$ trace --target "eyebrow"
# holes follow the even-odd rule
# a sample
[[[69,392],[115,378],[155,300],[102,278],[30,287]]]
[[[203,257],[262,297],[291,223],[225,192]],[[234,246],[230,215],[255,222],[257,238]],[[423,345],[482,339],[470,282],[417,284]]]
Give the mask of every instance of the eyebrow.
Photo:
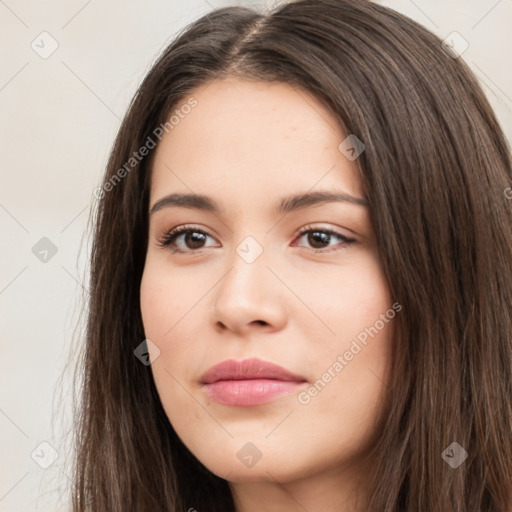
[[[278,201],[274,207],[275,214],[282,214],[307,208],[330,202],[337,202],[348,203],[361,206],[369,206],[369,202],[364,199],[352,196],[348,194],[340,192],[318,191],[295,194],[285,197]],[[221,209],[216,201],[210,197],[205,195],[193,194],[185,194],[175,193],[166,196],[158,200],[150,209],[150,215],[167,207],[178,207],[202,210],[221,214]]]

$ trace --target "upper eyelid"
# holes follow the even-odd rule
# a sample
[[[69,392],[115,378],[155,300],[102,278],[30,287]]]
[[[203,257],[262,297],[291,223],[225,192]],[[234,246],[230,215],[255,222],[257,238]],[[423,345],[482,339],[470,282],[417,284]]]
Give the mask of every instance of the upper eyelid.
[[[293,242],[307,233],[315,230],[328,233],[333,236],[350,243],[357,241],[353,236],[344,234],[335,229],[322,226],[313,226],[308,224],[297,230],[293,236]],[[173,243],[181,236],[189,232],[200,232],[211,238],[216,240],[217,237],[211,234],[205,229],[196,225],[189,225],[185,224],[174,227],[164,233],[164,240],[174,236]],[[183,251],[184,252],[198,252],[207,247],[195,250]],[[160,242],[159,245],[162,246],[171,245]]]
[[[216,236],[212,235],[206,230],[197,226],[191,225],[192,226],[186,225],[177,226],[171,229],[164,231],[161,236],[156,235],[156,238],[160,241],[159,245],[164,245],[161,240],[166,240],[173,236],[175,241],[179,237],[189,232],[198,232],[202,233],[211,238],[216,239]]]
[[[183,225],[177,226],[171,229],[164,231],[163,235],[178,234],[182,234],[188,231],[195,231],[203,233],[211,237],[215,238],[218,236],[212,234],[206,229],[197,225],[189,225],[185,224]],[[329,232],[348,238],[352,238],[352,235],[347,235],[342,233],[337,230],[342,228],[336,228],[321,226],[315,226],[308,224],[298,229],[294,234],[295,237],[309,231],[315,230]]]

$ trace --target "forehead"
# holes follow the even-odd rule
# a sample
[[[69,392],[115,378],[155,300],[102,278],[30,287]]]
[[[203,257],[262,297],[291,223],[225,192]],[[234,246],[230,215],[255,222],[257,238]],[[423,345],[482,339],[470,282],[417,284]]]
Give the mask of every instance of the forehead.
[[[361,197],[355,164],[347,159],[337,148],[346,136],[341,130],[335,117],[324,104],[307,92],[289,84],[230,79],[214,81],[191,92],[174,110],[173,126],[158,144],[153,164],[151,193],[153,197],[174,191],[230,195],[237,192],[245,196],[268,198],[290,192],[309,190],[320,184],[322,189],[331,188]],[[191,108],[181,108],[187,103],[196,105]]]

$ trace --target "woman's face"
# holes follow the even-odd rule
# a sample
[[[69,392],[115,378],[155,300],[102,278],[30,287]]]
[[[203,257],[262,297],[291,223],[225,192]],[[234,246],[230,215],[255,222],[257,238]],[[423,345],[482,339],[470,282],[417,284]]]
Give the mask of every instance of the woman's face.
[[[178,107],[173,123],[158,145],[152,167],[149,242],[140,293],[143,322],[153,360],[151,368],[161,401],[173,428],[193,454],[214,473],[232,482],[276,480],[284,484],[327,472],[338,473],[354,465],[367,445],[377,417],[377,404],[386,389],[395,311],[379,258],[375,237],[348,141],[339,149],[345,138],[331,112],[312,96],[285,84],[242,81],[229,78],[198,89]],[[340,194],[337,199],[318,200],[319,194]],[[176,228],[188,228],[189,232],[168,236]]]

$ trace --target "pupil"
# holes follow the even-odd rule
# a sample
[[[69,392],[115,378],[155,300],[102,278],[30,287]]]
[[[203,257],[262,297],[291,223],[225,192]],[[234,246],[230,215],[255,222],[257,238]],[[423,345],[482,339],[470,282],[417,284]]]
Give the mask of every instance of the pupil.
[[[310,232],[309,236],[308,237],[308,241],[313,247],[318,248],[322,248],[329,243],[329,239],[330,235],[326,233],[320,232]],[[319,247],[315,247],[316,242],[317,243],[321,243]]]
[[[195,248],[200,248],[204,242],[205,235],[201,233],[193,232],[194,233],[190,233],[186,234],[185,239],[186,245],[190,248],[194,249]]]

